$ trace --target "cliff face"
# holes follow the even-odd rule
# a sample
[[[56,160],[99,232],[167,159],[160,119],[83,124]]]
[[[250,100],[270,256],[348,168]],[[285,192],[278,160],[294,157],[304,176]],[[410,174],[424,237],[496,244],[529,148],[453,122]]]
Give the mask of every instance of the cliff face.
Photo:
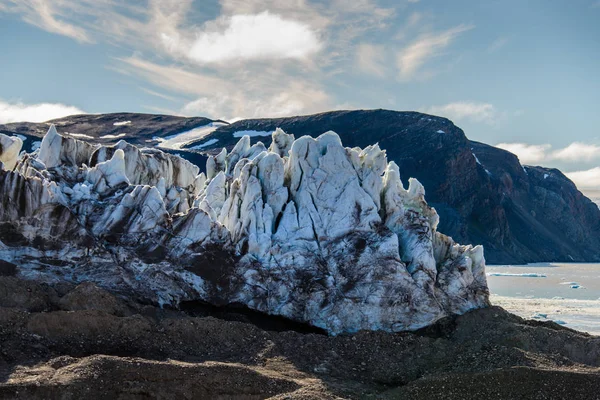
[[[484,244],[487,262],[497,264],[548,261],[600,261],[600,209],[577,189],[574,184],[558,170],[521,165],[515,155],[485,144],[469,141],[462,130],[446,119],[414,112],[399,112],[383,110],[331,112],[309,116],[274,119],[243,120],[220,128],[198,142],[217,141],[202,150],[230,146],[235,139],[234,134],[241,131],[257,131],[257,135],[272,131],[277,127],[298,135],[316,135],[324,130],[335,130],[346,144],[352,147],[378,143],[386,152],[388,158],[399,164],[403,180],[413,176],[423,183],[430,203],[440,215],[440,230],[460,242]],[[251,140],[269,143],[267,136],[254,136]]]
[[[490,171],[490,191],[484,195],[491,199],[498,199],[498,206],[506,223],[508,235],[504,238],[498,233],[489,230],[488,248],[498,253],[500,257],[508,259],[516,255],[527,261],[546,260],[575,261],[598,261],[600,257],[600,212],[597,205],[583,195],[569,179],[556,169],[533,166],[521,166],[516,156],[506,151],[480,143],[471,142],[474,152],[483,165]],[[472,236],[474,242],[483,242],[487,238]]]
[[[375,143],[385,150],[388,158],[399,166],[405,185],[409,177],[416,177],[425,187],[428,200],[441,216],[440,230],[461,242],[485,245],[487,261],[491,263],[521,263],[541,261],[600,261],[600,209],[580,192],[559,170],[521,165],[514,154],[480,143],[469,141],[463,131],[446,119],[414,112],[400,112],[381,110],[341,111],[289,118],[244,120],[229,124],[202,118],[188,118],[127,113],[73,116],[53,121],[61,131],[87,136],[72,136],[93,143],[108,145],[117,143],[121,139],[142,146],[161,146],[162,151],[179,155],[196,164],[203,171],[207,158],[203,153],[217,154],[224,146],[230,150],[245,132],[250,135],[251,145],[261,141],[269,147],[272,132],[279,127],[295,136],[308,135],[316,137],[329,129],[337,132],[346,146],[365,147]],[[50,124],[15,123],[0,126],[0,132],[9,135],[20,134],[26,139],[22,147],[29,152],[37,146]],[[205,127],[214,123],[212,130],[202,130],[195,136],[185,132]],[[177,148],[170,147],[169,139],[178,135],[186,140],[177,139]]]

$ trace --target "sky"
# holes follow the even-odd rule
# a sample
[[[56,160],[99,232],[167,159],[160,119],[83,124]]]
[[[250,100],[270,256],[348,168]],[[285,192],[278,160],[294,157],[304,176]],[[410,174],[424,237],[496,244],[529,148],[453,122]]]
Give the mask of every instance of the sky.
[[[203,116],[233,121],[242,118],[292,116],[338,109],[379,108],[425,112],[450,118],[471,139],[502,147],[518,155],[522,163],[560,168],[590,197],[600,198],[600,0],[330,0],[0,0],[0,122],[42,121],[76,113],[137,112]]]

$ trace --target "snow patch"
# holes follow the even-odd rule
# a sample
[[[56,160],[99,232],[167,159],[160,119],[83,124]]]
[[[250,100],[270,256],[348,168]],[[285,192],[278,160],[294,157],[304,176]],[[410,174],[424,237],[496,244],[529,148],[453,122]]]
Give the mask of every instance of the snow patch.
[[[94,137],[86,134],[76,133],[67,133],[68,135],[76,138],[93,139],[94,139]]]
[[[215,144],[220,140],[216,139],[209,139],[209,140],[201,144],[191,147],[189,148],[192,149],[197,150]]]
[[[267,137],[272,135],[274,131],[261,131],[249,130],[245,130],[243,131],[237,131],[233,133],[233,137],[238,138],[242,138],[243,136],[258,137]]]
[[[113,126],[122,126],[131,125],[131,121],[119,121],[121,122],[117,122],[113,123]]]
[[[159,141],[158,147],[178,150],[191,143],[199,141],[213,132],[219,127],[227,124],[220,122],[212,122],[208,124],[191,130],[168,136],[163,138],[155,137],[155,139]]]
[[[442,134],[446,133],[442,130],[438,130],[437,133]]]
[[[488,273],[485,275],[489,276],[502,277],[532,277],[543,278],[548,277],[544,274],[536,273],[524,273],[520,274],[516,273]]]
[[[116,135],[109,134],[101,136],[100,139],[116,139],[121,138],[126,136],[125,132],[120,134]]]

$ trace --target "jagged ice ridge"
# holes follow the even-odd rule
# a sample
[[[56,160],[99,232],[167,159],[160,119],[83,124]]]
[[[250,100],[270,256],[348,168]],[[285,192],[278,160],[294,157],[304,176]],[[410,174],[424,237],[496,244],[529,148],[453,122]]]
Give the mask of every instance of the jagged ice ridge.
[[[208,160],[205,174],[187,160],[152,149],[141,149],[122,141],[113,146],[92,145],[84,141],[59,135],[53,125],[42,141],[40,149],[30,154],[20,154],[21,140],[0,134],[0,161],[4,164],[0,173],[0,258],[18,265],[21,276],[41,280],[93,281],[111,290],[163,305],[176,306],[183,301],[202,300],[217,305],[237,303],[268,314],[279,315],[326,329],[330,334],[368,330],[400,331],[421,328],[442,317],[489,305],[483,248],[456,244],[451,238],[437,232],[438,214],[425,202],[423,185],[410,178],[408,190],[403,187],[397,167],[377,145],[361,148],[345,148],[335,132],[327,132],[315,139],[305,136],[298,139],[277,129],[269,149],[261,142],[251,146],[249,135],[242,138],[229,153],[224,149]]]

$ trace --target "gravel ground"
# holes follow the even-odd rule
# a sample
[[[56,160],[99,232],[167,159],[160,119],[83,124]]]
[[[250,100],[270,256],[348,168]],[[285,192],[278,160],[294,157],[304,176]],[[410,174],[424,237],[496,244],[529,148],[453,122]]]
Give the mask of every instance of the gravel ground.
[[[600,337],[574,331],[551,322],[528,321],[495,307],[471,312],[463,316],[445,319],[426,329],[409,333],[360,332],[356,334],[329,337],[312,328],[235,308],[219,309],[199,304],[185,306],[186,310],[167,310],[131,302],[113,295],[89,283],[76,286],[66,284],[50,285],[0,276],[0,398],[17,399],[139,398],[282,399],[472,399],[600,399]]]

